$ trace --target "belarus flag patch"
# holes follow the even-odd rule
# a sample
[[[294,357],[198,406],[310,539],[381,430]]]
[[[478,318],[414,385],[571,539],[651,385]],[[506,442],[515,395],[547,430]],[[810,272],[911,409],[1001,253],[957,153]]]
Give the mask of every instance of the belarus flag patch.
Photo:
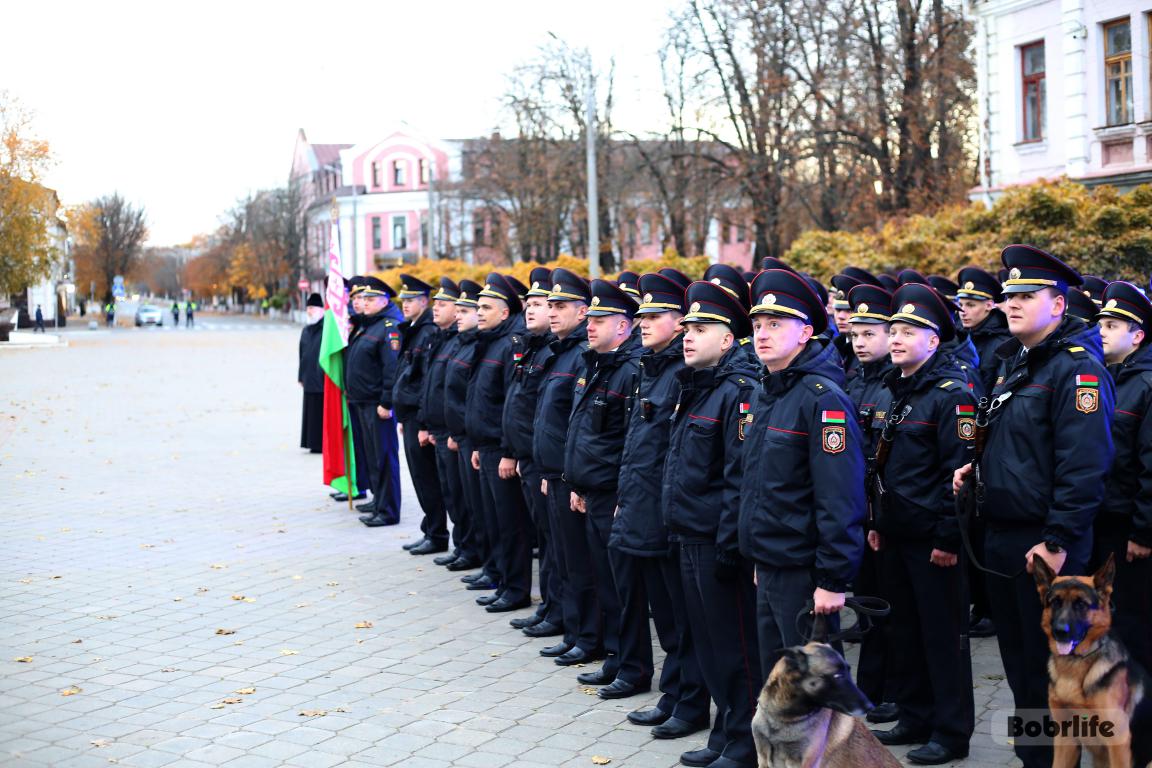
[[[1098,376],[1082,374],[1076,376],[1076,387],[1088,387],[1097,388],[1099,385],[1099,381]]]
[[[976,412],[975,405],[956,405],[956,415],[961,416],[974,417]]]
[[[822,423],[839,424],[846,424],[846,414],[844,411],[832,410],[824,410],[822,413]]]
[[[750,403],[741,402],[739,405],[739,414],[744,415],[750,412]]]

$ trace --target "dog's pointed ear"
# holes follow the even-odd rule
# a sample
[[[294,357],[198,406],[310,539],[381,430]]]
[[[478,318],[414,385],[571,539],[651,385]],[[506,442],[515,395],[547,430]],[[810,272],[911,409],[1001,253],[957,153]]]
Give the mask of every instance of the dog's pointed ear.
[[[1116,573],[1115,557],[1114,553],[1110,553],[1106,562],[1097,570],[1093,576],[1093,584],[1096,589],[1103,593],[1111,593],[1113,581]]]
[[[1033,554],[1031,562],[1032,566],[1032,572],[1040,595],[1043,600],[1056,575],[1044,560],[1039,554]]]

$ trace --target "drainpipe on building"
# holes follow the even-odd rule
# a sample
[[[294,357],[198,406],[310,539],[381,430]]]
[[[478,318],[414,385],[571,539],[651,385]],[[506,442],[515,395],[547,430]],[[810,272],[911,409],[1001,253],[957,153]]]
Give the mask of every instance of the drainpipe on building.
[[[989,82],[989,69],[991,65],[991,49],[989,39],[989,23],[987,15],[981,15],[981,21],[983,66],[979,86],[981,92],[983,111],[983,118],[981,127],[980,154],[979,160],[984,202],[985,206],[990,209],[993,205],[993,201],[990,189],[991,185],[991,147],[990,126],[991,104]]]

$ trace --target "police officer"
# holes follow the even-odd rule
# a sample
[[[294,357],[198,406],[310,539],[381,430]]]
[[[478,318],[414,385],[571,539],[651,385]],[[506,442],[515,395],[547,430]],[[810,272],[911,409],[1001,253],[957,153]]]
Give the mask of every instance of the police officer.
[[[986,523],[986,566],[1000,574],[986,577],[1002,660],[1017,710],[1046,710],[1048,645],[1041,627],[1041,607],[1030,571],[1033,557],[1041,557],[1055,573],[1085,574],[1091,554],[1091,527],[1105,492],[1104,484],[1113,456],[1111,425],[1115,399],[1113,383],[1104,366],[1099,332],[1066,315],[1067,292],[1082,282],[1077,272],[1052,255],[1026,244],[1005,247],[1001,258],[1009,273],[1001,289],[1006,294],[1005,311],[1014,339],[998,348],[1002,371],[991,395],[987,443],[982,457],[976,457],[984,499],[981,512]],[[1016,743],[1015,752],[1027,768],[1052,765],[1052,746]],[[955,473],[953,484],[956,491],[973,471],[971,463]]]
[[[473,443],[467,432],[466,414],[468,392],[477,351],[478,331],[477,299],[481,286],[472,280],[460,280],[458,297],[455,303],[457,332],[454,344],[448,349],[444,377],[444,416],[448,435],[447,448],[455,454],[459,471],[461,494],[457,513],[463,521],[465,529],[459,544],[460,556],[447,566],[450,571],[476,570],[483,565],[488,552],[485,532],[479,518],[481,514],[481,496],[479,474],[472,464]],[[496,588],[487,575],[482,571],[462,577],[469,589],[484,590]]]
[[[857,360],[857,375],[848,382],[846,391],[855,406],[855,414],[861,430],[862,444],[869,476],[873,469],[877,442],[885,420],[891,398],[883,379],[893,368],[888,353],[888,320],[891,313],[892,295],[885,289],[869,284],[859,284],[847,292],[851,311],[847,322],[853,342],[853,351]],[[877,705],[868,715],[868,721],[876,723],[889,722],[896,719],[897,711],[893,700],[895,663],[889,663],[889,622],[877,618],[871,631],[862,636],[857,673],[857,685]],[[866,547],[863,552],[860,570],[853,586],[857,594],[881,596],[879,554]],[[870,507],[867,526],[870,531],[875,523],[874,514]]]
[[[402,546],[412,555],[424,555],[447,551],[448,539],[446,511],[438,477],[435,449],[430,441],[427,425],[419,419],[420,396],[430,359],[430,346],[438,328],[433,321],[430,303],[431,286],[415,277],[402,273],[399,297],[405,320],[400,326],[402,335],[400,357],[393,397],[403,437],[404,451],[410,475],[423,515],[421,522],[422,539]]]
[[[849,379],[854,378],[857,372],[858,364],[854,354],[853,341],[849,319],[852,312],[848,296],[849,292],[858,285],[869,285],[880,287],[878,279],[871,273],[861,268],[850,266],[831,278],[832,290],[828,293],[832,308],[832,316],[836,332],[832,341],[843,361],[843,367]]]
[[[398,448],[392,396],[400,343],[400,331],[392,319],[383,313],[388,300],[387,286],[375,276],[366,276],[358,293],[364,311],[349,338],[345,367],[345,376],[348,404],[359,424],[373,495],[371,512],[360,519],[369,528],[399,523],[401,512],[398,495],[392,493],[398,467],[396,455]]]
[[[980,392],[989,394],[995,386],[1000,361],[996,354],[997,348],[1011,338],[1005,315],[996,305],[1002,300],[1001,285],[993,275],[976,267],[966,267],[958,273],[957,303],[960,307],[960,320],[977,350],[979,361],[978,372],[981,382]],[[995,628],[991,620],[984,574],[970,562],[966,562],[972,610],[969,632],[970,637],[988,637],[995,634]],[[971,527],[972,546],[976,555],[983,562],[984,525],[982,520],[972,520]]]
[[[583,353],[583,366],[576,384],[565,450],[564,479],[572,487],[571,511],[582,516],[595,586],[594,617],[581,616],[581,621],[600,625],[600,639],[608,658],[600,671],[578,674],[577,681],[589,685],[602,685],[601,698],[621,698],[650,690],[652,669],[620,669],[619,644],[620,604],[609,556],[608,543],[616,507],[620,460],[627,426],[626,403],[635,381],[642,346],[632,333],[632,319],[637,305],[624,290],[611,281],[598,279],[591,282],[591,299],[586,318],[589,349]]]
[[[975,722],[970,653],[967,645],[968,603],[960,559],[961,544],[950,480],[953,470],[968,462],[975,433],[975,400],[962,373],[940,347],[955,334],[950,310],[936,289],[911,282],[898,289],[892,300],[889,352],[894,368],[884,379],[891,396],[876,462],[875,527],[867,536],[873,551],[886,551],[882,561],[883,592],[892,605],[890,638],[893,655],[901,661],[896,667],[899,722],[892,730],[875,732],[881,742],[889,745],[925,743],[906,755],[911,763],[935,765],[966,757]]]
[[[653,727],[654,738],[675,738],[688,735],[708,726],[709,697],[699,667],[688,624],[680,569],[678,540],[670,546],[668,530],[663,521],[663,469],[669,441],[671,419],[679,390],[678,372],[685,369],[681,320],[686,312],[685,291],[690,281],[678,271],[671,269],[641,276],[638,285],[643,297],[636,314],[644,349],[630,403],[628,428],[620,465],[618,506],[608,543],[621,604],[620,635],[620,671],[617,678],[648,679],[654,674],[649,612],[665,656],[658,686],[663,694],[654,707],[629,713],[629,722]]]
[[[1103,294],[1110,283],[1102,278],[1092,275],[1083,275],[1083,280],[1082,289],[1099,308],[1104,304]]]
[[[459,560],[462,566],[477,559],[476,553],[464,550],[468,522],[457,452],[448,447],[449,436],[444,407],[444,386],[448,365],[457,346],[456,311],[455,303],[459,298],[459,288],[453,279],[441,276],[438,290],[432,297],[431,306],[432,318],[435,329],[428,346],[426,371],[423,377],[417,420],[428,430],[428,440],[434,449],[437,469],[436,473],[447,517],[452,521],[452,552],[433,558],[436,565],[451,566]]]
[[[535,417],[537,426],[533,436],[533,459],[542,476],[541,489],[547,498],[550,530],[553,538],[560,589],[564,633],[562,641],[541,650],[541,655],[552,657],[562,666],[587,663],[603,657],[595,609],[595,588],[582,516],[571,511],[571,486],[563,479],[565,450],[575,385],[583,365],[582,353],[587,349],[586,313],[591,297],[588,282],[568,269],[558,268],[552,272],[552,288],[548,297],[549,327],[556,340],[549,346],[552,354],[545,362]]]
[[[516,460],[505,448],[501,419],[493,416],[502,414],[513,371],[512,332],[522,308],[514,286],[501,273],[490,273],[478,296],[478,338],[474,365],[467,395],[466,430],[472,443],[472,465],[480,474],[482,522],[489,550],[485,568],[497,591],[476,599],[490,613],[505,612],[527,607],[531,602],[531,524],[515,470]]]
[[[689,627],[706,687],[716,706],[716,718],[706,747],[681,754],[682,765],[733,768],[756,766],[756,755],[751,733],[751,719],[762,682],[759,658],[756,653],[755,596],[750,565],[740,557],[737,529],[745,432],[758,371],[748,363],[737,339],[748,337],[750,326],[744,305],[719,283],[696,282],[688,286],[683,345],[686,368],[677,374],[681,387],[676,402],[663,477],[665,521],[669,531],[680,542],[680,563]]]
[[[1069,290],[1067,295],[1068,303],[1067,314],[1089,325],[1095,325],[1095,319],[1100,307],[1092,300],[1090,295],[1079,288]]]
[[[933,285],[933,280],[945,290],[951,290],[951,281],[938,277],[928,278],[912,268],[900,271],[898,278],[901,285],[912,284],[919,284],[931,287],[935,290],[953,314],[954,336],[948,341],[942,343],[941,351],[944,355],[952,357],[957,366],[964,374],[966,384],[978,399],[986,394],[979,371],[980,360],[975,346],[966,329],[964,329],[959,319],[960,308],[959,304]]]
[[[859,426],[853,414],[854,406],[843,390],[845,375],[835,346],[815,336],[824,331],[827,316],[817,297],[802,277],[784,270],[766,270],[754,280],[752,318],[757,356],[767,369],[762,388],[750,407],[740,507],[739,537],[741,553],[756,564],[760,656],[765,669],[776,650],[802,643],[796,619],[811,599],[815,614],[836,615],[844,603],[844,593],[859,569],[863,547],[865,467]]]
[[[1105,359],[1116,388],[1116,405],[1112,429],[1115,457],[1106,487],[1104,502],[1095,522],[1092,572],[1103,565],[1109,554],[1115,555],[1116,573],[1113,589],[1116,599],[1113,626],[1133,657],[1147,670],[1152,668],[1152,525],[1152,353],[1150,347],[1152,324],[1152,302],[1130,282],[1113,282],[1101,294],[1102,306],[1098,318]]]
[[[533,460],[532,453],[536,406],[546,360],[552,355],[550,344],[554,339],[549,328],[547,298],[551,288],[551,269],[536,266],[530,273],[530,285],[524,295],[524,333],[513,334],[513,368],[512,381],[508,388],[503,414],[504,447],[507,453],[515,458],[522,492],[534,526],[538,546],[540,602],[533,616],[513,618],[509,623],[531,637],[547,637],[563,634],[563,618],[553,542],[548,522],[547,500],[541,489],[541,474]]]
[[[958,274],[957,302],[960,307],[960,322],[970,336],[979,356],[979,373],[983,393],[991,392],[997,376],[998,360],[994,351],[1010,337],[1005,316],[995,304],[1001,299],[1001,284],[989,273],[976,267],[964,267]]]
[[[705,271],[701,281],[710,282],[719,286],[738,300],[747,312],[749,305],[749,285],[741,271],[727,264],[717,263],[710,265]],[[756,367],[757,363],[750,338],[744,337],[737,340],[737,344],[747,363]]]

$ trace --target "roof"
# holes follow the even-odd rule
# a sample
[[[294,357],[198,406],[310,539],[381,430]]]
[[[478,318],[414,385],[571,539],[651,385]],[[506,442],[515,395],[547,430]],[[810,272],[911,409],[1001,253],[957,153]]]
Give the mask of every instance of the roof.
[[[336,166],[340,163],[339,151],[352,147],[352,144],[310,144],[317,161],[321,166],[328,165]]]

